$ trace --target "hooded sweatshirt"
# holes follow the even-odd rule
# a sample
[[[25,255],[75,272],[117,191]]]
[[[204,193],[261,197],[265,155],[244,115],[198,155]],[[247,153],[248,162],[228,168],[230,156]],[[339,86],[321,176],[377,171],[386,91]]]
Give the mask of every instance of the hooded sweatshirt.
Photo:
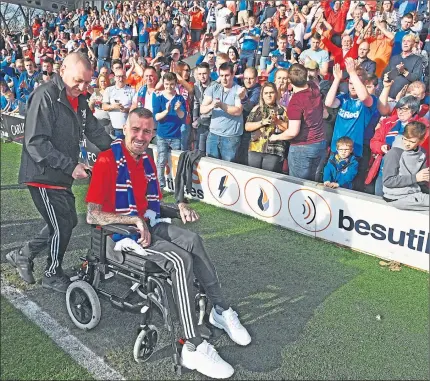
[[[405,151],[402,142],[402,136],[397,136],[392,147],[387,153],[384,158],[383,179],[383,189],[384,197],[391,200],[396,200],[421,191],[420,185],[416,182],[416,174],[422,169],[426,167],[426,156],[421,146],[414,150]]]

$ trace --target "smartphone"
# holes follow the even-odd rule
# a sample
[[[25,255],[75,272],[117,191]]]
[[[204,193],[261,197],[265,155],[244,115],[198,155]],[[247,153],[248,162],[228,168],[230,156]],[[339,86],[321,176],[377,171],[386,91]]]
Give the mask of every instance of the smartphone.
[[[397,77],[399,76],[399,73],[397,69],[394,69],[389,72],[388,73],[388,78],[391,82],[392,81]]]

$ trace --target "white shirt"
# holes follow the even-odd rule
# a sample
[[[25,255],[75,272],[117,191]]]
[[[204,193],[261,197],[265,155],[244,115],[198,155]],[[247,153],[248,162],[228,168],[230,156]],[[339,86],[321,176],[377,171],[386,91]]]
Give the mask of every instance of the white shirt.
[[[133,98],[135,94],[135,90],[128,85],[127,85],[119,89],[115,86],[111,86],[107,88],[104,92],[103,97],[103,103],[113,104],[118,103],[122,104],[125,108],[129,108],[131,106]],[[112,110],[114,111],[109,111],[109,115],[113,128],[118,129],[122,129],[126,121],[128,114],[117,110]]]
[[[230,21],[226,20],[230,17],[228,17],[231,13],[231,11],[226,7],[224,7],[220,9],[216,9],[215,14],[216,26],[217,30],[222,29],[226,26],[231,26]]]
[[[227,36],[226,34],[220,34],[219,37],[218,44],[218,48],[219,52],[226,53],[227,53],[230,46],[233,46],[239,49],[238,36],[234,35]]]

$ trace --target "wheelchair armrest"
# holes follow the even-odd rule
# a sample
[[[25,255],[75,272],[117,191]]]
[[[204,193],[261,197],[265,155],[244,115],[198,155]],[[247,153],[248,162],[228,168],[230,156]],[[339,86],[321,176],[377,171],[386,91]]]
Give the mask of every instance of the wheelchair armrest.
[[[117,223],[119,224],[110,224],[101,226],[101,229],[107,232],[112,233],[116,233],[124,235],[130,235],[137,234],[138,232],[137,228],[135,226],[126,224],[121,224]]]
[[[171,203],[161,203],[160,208],[160,217],[163,218],[181,218],[179,208],[177,204]]]

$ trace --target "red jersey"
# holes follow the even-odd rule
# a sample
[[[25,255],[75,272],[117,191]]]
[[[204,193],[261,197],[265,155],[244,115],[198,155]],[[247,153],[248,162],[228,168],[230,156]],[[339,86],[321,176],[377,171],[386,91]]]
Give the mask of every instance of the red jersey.
[[[102,211],[111,213],[115,213],[116,208],[115,203],[117,172],[117,166],[112,149],[100,153],[94,166],[91,180],[86,198],[86,202],[94,203],[102,206]],[[134,194],[138,215],[143,216],[147,210],[148,202],[146,197],[147,189],[147,181],[144,170],[143,160],[141,157],[137,162],[130,154],[122,142],[122,148],[126,159]],[[156,167],[152,158],[148,156],[155,173],[156,175]],[[160,200],[162,196],[161,190],[159,188]]]

